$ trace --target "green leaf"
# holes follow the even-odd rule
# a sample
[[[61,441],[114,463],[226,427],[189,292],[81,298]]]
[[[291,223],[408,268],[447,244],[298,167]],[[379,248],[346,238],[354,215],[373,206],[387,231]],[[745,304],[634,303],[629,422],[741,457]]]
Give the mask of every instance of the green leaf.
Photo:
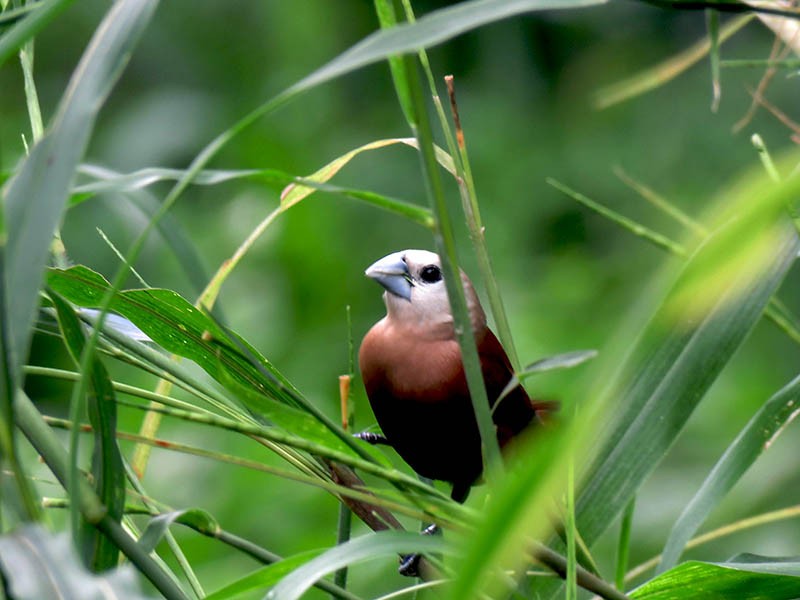
[[[586,440],[598,439],[596,431],[600,426],[600,441],[586,446],[587,458],[576,510],[578,530],[590,547],[618,515],[666,453],[713,382],[752,329],[795,260],[799,249],[797,234],[783,210],[788,200],[800,192],[800,181],[792,180],[773,185],[762,173],[755,170],[728,190],[714,213],[720,225],[686,263],[661,304],[632,345],[628,336],[603,353],[608,363],[598,374],[607,386],[593,406],[599,418],[588,418],[583,435]],[[554,582],[537,582],[536,586],[553,590]],[[621,364],[613,365],[615,356],[626,356]],[[601,415],[611,418],[602,426]],[[796,156],[790,155],[786,162],[793,162]]]
[[[218,326],[214,320],[173,291],[162,289],[140,289],[120,292],[112,299],[110,309],[129,319],[156,343],[167,351],[194,361],[221,384],[226,380],[219,370],[224,369],[228,376],[243,385],[287,403],[294,402],[281,388],[263,376],[255,366],[236,349],[224,342],[230,336]],[[48,269],[48,286],[78,306],[97,309],[110,284],[100,275],[83,266],[77,266],[66,270]],[[291,384],[262,356],[253,350],[259,362],[285,386],[291,388]]]
[[[266,600],[297,600],[319,579],[345,566],[363,562],[375,558],[416,552],[435,553],[451,550],[440,536],[430,536],[407,532],[393,531],[382,531],[362,536],[330,549],[295,570],[279,582],[266,596]]]
[[[596,357],[598,352],[595,350],[580,350],[547,357],[533,362],[525,367],[521,372],[514,375],[498,397],[498,403],[503,399],[525,379],[534,375],[544,372],[562,369],[573,368],[582,364]]]
[[[800,596],[800,563],[797,558],[787,560],[781,559],[769,559],[754,561],[743,560],[739,557],[731,562],[714,564],[692,561],[684,563],[646,583],[631,593],[630,597],[639,600],[707,600],[711,599],[762,600],[793,600]]]
[[[157,3],[153,0],[123,0],[113,4],[96,32],[76,69],[45,136],[36,145],[4,190],[5,225],[8,237],[6,259],[7,323],[10,329],[10,347],[16,371],[27,356],[31,332],[49,248],[66,203],[77,166],[85,151],[99,110],[127,62]],[[41,10],[14,27],[21,27],[28,19],[44,18],[45,10]],[[50,5],[56,7],[66,5],[62,2]],[[0,47],[0,59],[4,53]]]
[[[162,514],[151,519],[138,542],[144,551],[148,553],[152,552],[163,538],[173,523],[180,523],[208,535],[213,535],[220,530],[218,523],[210,513],[201,509],[193,508]]]
[[[554,483],[563,473],[561,461],[569,451],[570,431],[565,427],[558,430],[534,431],[529,438],[520,440],[505,472],[492,488],[491,499],[481,513],[479,522],[475,530],[468,533],[458,545],[465,548],[464,556],[453,569],[459,574],[449,589],[448,600],[459,600],[465,598],[501,597],[514,585],[506,574],[508,570],[516,570],[528,563],[534,540],[546,533],[550,524],[546,516],[552,508],[552,499],[556,489]]]
[[[90,364],[88,409],[89,421],[93,429],[94,441],[91,470],[97,495],[107,510],[109,516],[119,523],[123,516],[125,497],[125,473],[121,454],[116,440],[117,410],[114,388],[106,370],[99,358],[95,356]],[[118,565],[119,549],[92,524],[82,523],[81,536],[85,563],[94,571],[104,571]],[[49,296],[56,312],[63,339],[75,364],[79,365],[86,341],[82,325],[71,306],[56,293],[51,292]],[[72,422],[79,422],[74,417],[80,415],[73,415]]]
[[[223,385],[235,395],[238,400],[254,413],[266,419],[270,424],[275,425],[288,432],[322,446],[336,451],[354,454],[353,449],[346,444],[323,423],[313,416],[305,412],[275,401],[242,385],[227,377],[225,370],[220,369],[220,373],[224,379]],[[375,463],[392,468],[391,462],[376,447],[366,444],[362,444],[364,451],[369,453]]]
[[[357,69],[395,55],[410,53],[442,43],[462,33],[521,13],[537,11],[575,8],[603,4],[606,0],[473,0],[463,2],[434,11],[418,19],[413,23],[405,23],[373,33],[340,55],[287,90],[287,94],[293,95]]]
[[[770,398],[749,421],[716,464],[698,491],[683,511],[673,526],[663,552],[658,572],[665,571],[676,564],[685,546],[713,509],[762,453],[767,450],[781,432],[800,412],[800,376]]]
[[[100,576],[95,576],[82,567],[68,537],[64,535],[53,536],[40,527],[29,526],[0,537],[0,564],[10,597],[19,600],[41,600],[47,598],[68,598],[72,600],[94,600],[98,598],[107,598],[131,600],[143,600],[147,597],[140,591],[135,570],[129,566],[117,568]]]
[[[22,45],[32,38],[60,13],[75,1],[73,0],[52,0],[48,2],[44,2],[29,14],[14,24],[12,28],[4,32],[0,40],[0,66],[22,46]],[[22,7],[18,10],[28,12],[28,7]]]
[[[297,554],[261,568],[241,578],[206,596],[204,600],[226,600],[254,590],[263,590],[271,587],[294,570],[320,555],[324,550],[311,550]]]
[[[264,403],[261,408],[270,412],[272,418],[277,418],[308,433],[315,432],[329,442],[331,437],[320,433],[322,427],[333,433],[347,448],[348,453],[359,455],[379,464],[386,464],[386,459],[374,449],[343,432],[297,391],[292,385],[267,359],[240,337],[223,329],[214,319],[171,290],[150,288],[121,291],[112,298],[109,309],[126,317],[156,343],[169,352],[192,360],[222,385],[241,393],[242,388],[290,406],[298,407],[311,414],[316,421],[325,425],[312,426],[308,420],[289,410],[283,411],[276,405]],[[83,266],[77,266],[66,270],[48,269],[48,286],[78,306],[92,308],[99,306],[109,286],[108,282],[100,275]],[[254,406],[253,396],[248,395],[250,403]]]
[[[579,530],[590,545],[625,505],[666,452],[713,381],[760,317],[769,299],[780,284],[798,252],[797,234],[785,220],[776,218],[771,209],[772,218],[758,224],[757,215],[741,219],[711,237],[690,260],[665,300],[641,335],[618,376],[603,395],[607,399],[614,399],[617,417],[601,447],[594,451],[577,508]]]
[[[370,142],[341,155],[312,174],[302,179],[305,182],[326,183],[354,158],[363,152],[382,148],[400,143],[411,147],[418,148],[417,140],[413,138],[390,138]],[[292,183],[281,193],[281,205],[283,209],[288,209],[320,189],[297,183]],[[455,169],[452,158],[442,149],[437,146],[436,151],[437,160],[441,166],[447,170],[450,174],[455,176]]]

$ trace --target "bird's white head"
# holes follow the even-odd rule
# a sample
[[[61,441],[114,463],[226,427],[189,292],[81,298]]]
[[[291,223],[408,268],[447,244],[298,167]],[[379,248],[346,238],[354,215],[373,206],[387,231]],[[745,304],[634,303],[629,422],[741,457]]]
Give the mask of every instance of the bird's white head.
[[[375,262],[364,273],[385,288],[384,299],[389,320],[396,324],[424,331],[435,332],[445,331],[452,336],[453,319],[442,270],[439,256],[432,252],[416,249],[410,249],[390,254]],[[486,318],[476,293],[469,279],[462,271],[461,276],[473,330],[478,331],[486,325]]]

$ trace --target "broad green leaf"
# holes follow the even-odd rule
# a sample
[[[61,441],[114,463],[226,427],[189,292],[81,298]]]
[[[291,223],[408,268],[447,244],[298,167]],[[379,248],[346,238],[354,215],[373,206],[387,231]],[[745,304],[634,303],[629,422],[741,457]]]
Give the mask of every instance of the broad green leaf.
[[[193,508],[162,514],[151,519],[138,542],[144,551],[148,553],[152,552],[163,538],[173,523],[179,523],[208,535],[215,535],[220,528],[215,518],[209,513],[201,509]]]
[[[730,599],[743,600],[794,600],[800,596],[800,562],[796,559],[752,562],[707,563],[692,561],[684,563],[646,583],[628,595],[637,600],[726,600]]]
[[[31,333],[49,247],[65,207],[75,172],[87,146],[99,109],[122,71],[157,4],[154,0],[122,0],[112,5],[85,52],[60,103],[56,114],[45,135],[33,148],[15,175],[4,188],[3,195],[7,239],[6,264],[7,322],[10,330],[10,350],[16,370],[27,355]],[[33,14],[32,19],[48,14],[43,10]],[[26,18],[14,28],[26,23]],[[51,6],[62,6],[63,2]]]
[[[800,376],[770,398],[750,420],[722,456],[673,526],[663,552],[658,572],[662,572],[673,567],[677,562],[686,544],[711,512],[762,453],[767,450],[775,439],[782,431],[800,412]]]
[[[119,523],[123,514],[125,498],[125,473],[121,454],[116,440],[117,410],[114,388],[107,372],[99,357],[95,356],[90,364],[88,409],[89,421],[92,427],[94,439],[91,466],[94,488],[98,497],[114,520]],[[119,549],[92,524],[82,523],[81,537],[85,562],[94,571],[102,571],[115,567],[118,563]],[[75,364],[79,365],[86,341],[82,324],[70,305],[56,293],[50,292],[49,297],[55,308],[63,340]]]
[[[218,382],[238,393],[243,388],[266,397],[262,407],[268,419],[279,419],[290,431],[314,434],[314,439],[332,444],[332,449],[346,451],[386,465],[385,460],[378,452],[337,429],[330,420],[320,416],[320,410],[303,397],[280,372],[249,344],[235,334],[225,330],[211,317],[171,290],[149,288],[121,291],[113,297],[109,309],[127,318],[160,346],[169,352],[192,360]],[[65,270],[48,269],[48,286],[78,306],[92,308],[99,306],[110,284],[101,276],[82,265]],[[317,425],[312,425],[309,417],[290,410],[289,406],[296,406],[311,414]],[[333,435],[321,434],[322,428],[327,429]],[[269,403],[268,397],[285,404]],[[248,396],[251,407],[255,405],[252,396]]]
[[[284,391],[262,375],[257,368],[238,351],[225,342],[230,337],[211,318],[175,292],[163,289],[140,289],[119,292],[112,301],[109,309],[126,317],[144,332],[156,343],[167,351],[192,360],[218,381],[222,382],[223,378],[219,371],[224,368],[232,378],[246,386],[286,402],[293,402]],[[78,306],[97,309],[110,284],[100,275],[83,266],[77,266],[66,270],[48,269],[48,284],[57,292]],[[259,363],[287,387],[291,387],[288,381],[262,356],[256,353]]]
[[[266,596],[266,600],[297,600],[319,579],[343,567],[378,558],[388,558],[396,555],[417,552],[430,553],[453,552],[440,536],[427,536],[409,532],[392,531],[388,530],[369,534],[353,539],[343,544],[334,547],[296,569],[280,581]]]
[[[49,598],[68,598],[72,600],[93,600],[100,598],[134,600],[143,600],[147,597],[140,591],[135,570],[129,566],[119,567],[100,576],[93,575],[81,565],[67,535],[54,536],[37,526],[28,526],[0,537],[0,566],[3,572],[3,578],[10,596],[17,600],[41,600]]]
[[[303,565],[323,552],[322,550],[309,550],[283,559],[278,562],[265,566],[236,580],[220,589],[206,596],[204,600],[224,600],[257,590],[265,590],[273,586],[292,571]]]

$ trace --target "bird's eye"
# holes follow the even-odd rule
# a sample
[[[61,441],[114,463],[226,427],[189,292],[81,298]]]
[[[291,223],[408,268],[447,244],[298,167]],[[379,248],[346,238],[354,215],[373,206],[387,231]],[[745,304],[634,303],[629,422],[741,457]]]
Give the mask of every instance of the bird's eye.
[[[442,275],[441,270],[438,266],[434,265],[426,265],[420,272],[420,277],[424,282],[429,283],[434,283],[442,279]]]

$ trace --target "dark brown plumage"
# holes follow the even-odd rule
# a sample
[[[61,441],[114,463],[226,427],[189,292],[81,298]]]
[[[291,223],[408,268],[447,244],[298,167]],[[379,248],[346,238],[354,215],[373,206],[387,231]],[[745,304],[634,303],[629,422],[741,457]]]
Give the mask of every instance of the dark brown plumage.
[[[371,266],[366,273],[386,288],[384,299],[387,309],[387,316],[374,325],[363,340],[359,355],[360,368],[371,407],[387,441],[415,472],[425,477],[452,482],[454,500],[463,501],[482,471],[481,443],[454,330],[452,318],[437,255],[423,250],[408,250],[387,256]],[[485,315],[469,279],[462,273],[462,278],[490,405],[494,403],[513,376],[511,364],[499,341],[486,325]],[[499,442],[502,448],[537,418],[535,409],[523,387],[517,386],[495,408],[493,416]]]

